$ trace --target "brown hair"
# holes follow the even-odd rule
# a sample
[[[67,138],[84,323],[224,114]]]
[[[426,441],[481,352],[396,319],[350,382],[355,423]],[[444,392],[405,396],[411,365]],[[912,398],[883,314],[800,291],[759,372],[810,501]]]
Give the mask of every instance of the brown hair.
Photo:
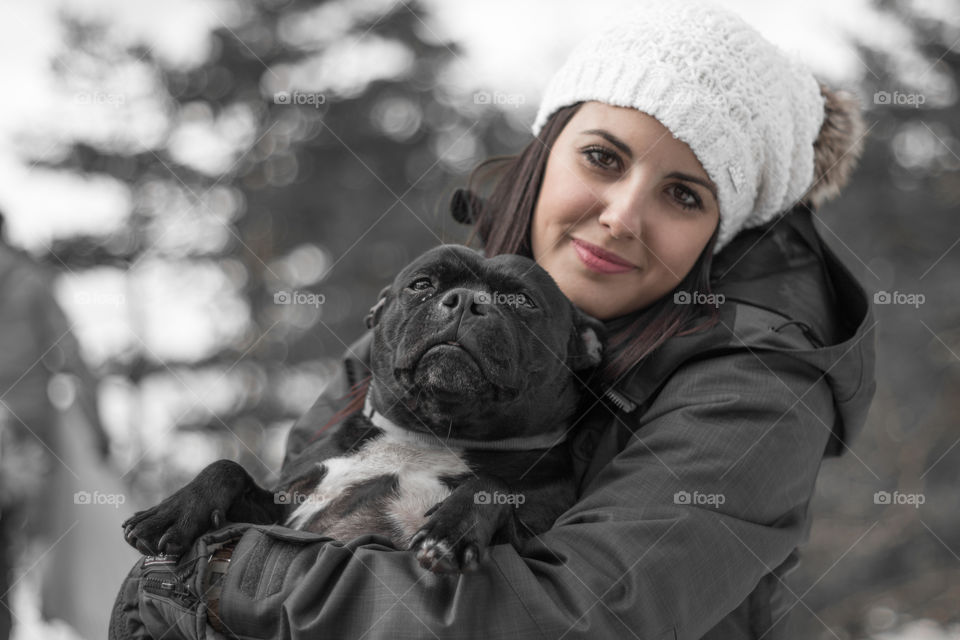
[[[486,257],[508,253],[523,255],[532,258],[531,229],[534,211],[550,151],[560,133],[584,102],[580,102],[555,111],[539,133],[518,155],[497,156],[489,158],[475,167],[468,178],[467,190],[478,195],[489,180],[494,183],[491,193],[474,201],[478,210],[471,212],[475,226],[467,243],[479,235]],[[719,319],[716,306],[706,304],[677,304],[669,293],[645,308],[631,313],[632,321],[617,322],[619,329],[608,336],[605,357],[598,370],[601,383],[611,384],[671,337],[685,335],[713,327]],[[697,261],[673,291],[696,291],[702,294],[710,294],[710,270],[717,233],[716,229]],[[693,322],[706,316],[706,321],[694,326]]]

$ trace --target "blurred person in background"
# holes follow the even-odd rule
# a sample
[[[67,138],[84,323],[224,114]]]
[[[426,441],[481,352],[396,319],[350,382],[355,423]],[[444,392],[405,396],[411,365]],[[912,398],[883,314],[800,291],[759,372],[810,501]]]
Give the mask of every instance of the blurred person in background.
[[[76,475],[64,460],[72,458],[64,447],[77,445],[76,434],[60,433],[65,428],[90,430],[82,436],[92,442],[96,457],[101,463],[108,458],[109,441],[96,412],[96,382],[84,362],[66,316],[53,296],[53,273],[24,252],[7,244],[4,232],[5,217],[0,213],[0,390],[0,606],[0,640],[7,640],[16,621],[11,608],[11,593],[24,576],[15,573],[30,571],[46,555],[52,545],[70,528],[55,492],[67,490],[72,481],[62,477]],[[70,620],[71,614],[63,609],[66,601],[53,596],[42,603],[45,616]],[[60,567],[57,576],[44,576],[46,585],[76,585],[69,572]],[[63,420],[62,410],[76,406],[82,419]]]

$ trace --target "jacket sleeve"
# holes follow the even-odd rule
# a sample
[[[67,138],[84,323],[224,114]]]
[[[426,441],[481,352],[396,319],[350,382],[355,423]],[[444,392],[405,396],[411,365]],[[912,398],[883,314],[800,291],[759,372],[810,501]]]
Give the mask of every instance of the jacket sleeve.
[[[228,626],[245,638],[455,638],[698,638],[745,600],[763,578],[785,560],[806,535],[807,508],[833,419],[833,397],[820,371],[785,354],[744,350],[686,363],[673,374],[642,416],[621,415],[599,439],[617,438],[626,444],[584,489],[579,501],[559,518],[552,529],[517,550],[508,545],[496,545],[477,573],[439,577],[420,570],[411,552],[391,549],[377,536],[364,536],[348,542],[317,541],[316,536],[274,526],[248,530],[237,549],[225,582],[220,612]]]

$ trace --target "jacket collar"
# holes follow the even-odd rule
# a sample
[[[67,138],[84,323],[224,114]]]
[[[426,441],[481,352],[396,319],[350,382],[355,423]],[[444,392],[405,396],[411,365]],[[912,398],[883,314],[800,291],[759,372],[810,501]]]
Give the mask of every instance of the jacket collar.
[[[686,336],[674,336],[612,386],[614,391],[639,406],[647,402],[678,367],[690,360],[748,348],[785,351],[821,370],[831,386],[838,410],[828,454],[839,455],[843,444],[861,429],[875,391],[875,324],[869,299],[863,287],[821,238],[813,223],[811,210],[800,206],[762,226],[742,231],[713,259],[711,280],[714,293],[723,293],[726,299],[719,306],[720,321],[710,329]],[[790,343],[778,330],[789,324],[796,324],[807,336],[813,348],[806,341]]]

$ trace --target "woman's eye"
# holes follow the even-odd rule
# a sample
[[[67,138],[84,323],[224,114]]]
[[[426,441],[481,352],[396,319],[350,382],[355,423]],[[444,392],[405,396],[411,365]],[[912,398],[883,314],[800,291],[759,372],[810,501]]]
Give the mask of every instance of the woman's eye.
[[[584,149],[582,153],[592,165],[600,168],[607,169],[614,167],[618,161],[618,157],[613,153],[602,147],[595,146]],[[598,161],[598,155],[601,160],[609,160],[609,162]]]
[[[702,203],[700,198],[694,191],[683,185],[678,184],[672,186],[672,194],[674,198],[680,206],[686,209],[698,209],[702,208]]]
[[[408,286],[408,288],[414,291],[423,291],[429,289],[433,287],[431,279],[428,277],[420,277],[411,282]]]

